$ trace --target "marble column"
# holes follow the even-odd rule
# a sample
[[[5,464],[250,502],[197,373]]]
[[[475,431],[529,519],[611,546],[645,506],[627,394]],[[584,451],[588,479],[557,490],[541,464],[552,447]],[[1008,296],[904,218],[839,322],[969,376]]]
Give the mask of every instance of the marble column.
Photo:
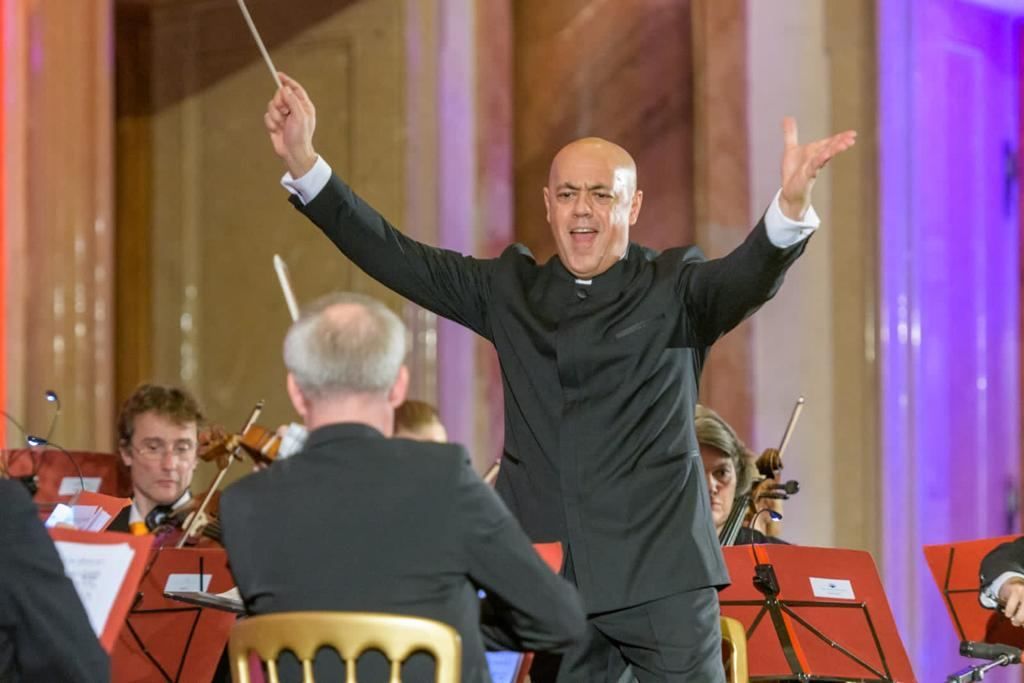
[[[70,449],[109,449],[112,445],[113,397],[113,272],[112,131],[113,127],[112,4],[109,0],[70,3],[57,0],[4,0],[0,5],[3,12],[3,89],[6,123],[3,130],[4,166],[4,273],[7,412],[18,417],[28,432],[46,434],[56,405],[43,399],[47,389],[60,395],[62,414],[51,439]],[[9,445],[25,443],[16,430],[7,430]]]

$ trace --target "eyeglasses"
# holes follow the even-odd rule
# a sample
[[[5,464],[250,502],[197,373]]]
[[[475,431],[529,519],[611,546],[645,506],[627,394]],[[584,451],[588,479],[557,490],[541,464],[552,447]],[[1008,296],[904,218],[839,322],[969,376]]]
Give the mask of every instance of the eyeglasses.
[[[174,457],[180,461],[187,460],[196,453],[197,445],[195,442],[188,440],[182,440],[176,441],[170,444],[158,439],[146,439],[140,446],[132,445],[132,450],[144,459],[151,460],[157,460],[163,457],[166,453],[170,452]]]

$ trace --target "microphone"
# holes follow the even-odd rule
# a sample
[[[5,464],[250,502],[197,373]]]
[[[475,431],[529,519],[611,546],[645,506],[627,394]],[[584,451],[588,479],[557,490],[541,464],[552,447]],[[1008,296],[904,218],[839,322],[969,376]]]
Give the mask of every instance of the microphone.
[[[45,393],[45,397],[47,402],[55,404],[55,409],[45,438],[48,442],[52,436],[57,423],[58,418],[61,412],[61,403],[58,395],[52,390],[47,390]]]
[[[757,517],[763,513],[767,513],[771,521],[777,522],[783,520],[783,515],[777,511],[768,508],[764,508],[755,513],[755,514],[750,521],[749,526],[752,530],[754,528]]]
[[[85,491],[86,489],[83,475],[79,465],[72,455],[63,447],[44,438],[29,434],[24,437],[29,447],[34,448],[45,446],[57,449],[66,455],[75,468],[78,477],[80,481],[81,491]],[[42,463],[41,456],[39,460],[40,468]]]
[[[55,404],[55,410],[52,417],[43,443],[48,443],[52,436],[59,416],[61,412],[61,403],[57,394],[52,390],[47,390],[44,394],[46,402]],[[42,465],[41,460],[34,462],[33,475],[37,475]],[[27,440],[29,435],[25,434]]]
[[[21,476],[15,478],[21,482],[33,497],[38,490],[38,479],[36,475],[38,468],[35,452],[29,451],[30,458],[32,459],[32,474]],[[4,410],[0,410],[0,412],[6,419],[11,424],[18,430],[23,437],[27,436],[26,431],[19,421]],[[10,457],[6,448],[1,450],[5,461],[0,469],[0,475],[5,476],[9,476],[9,471]]]
[[[1018,663],[1021,661],[1022,649],[1008,645],[969,641],[962,641],[960,645],[960,654],[966,657],[989,660],[991,661],[1005,659],[1004,664]]]

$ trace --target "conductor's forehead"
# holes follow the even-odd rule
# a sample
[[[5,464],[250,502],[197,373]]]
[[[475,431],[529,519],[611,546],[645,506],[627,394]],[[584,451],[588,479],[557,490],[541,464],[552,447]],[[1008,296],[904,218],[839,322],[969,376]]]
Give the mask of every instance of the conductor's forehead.
[[[599,185],[610,186],[615,183],[635,178],[635,164],[631,156],[619,146],[597,138],[588,138],[572,142],[561,149],[552,161],[549,177],[549,185],[555,187],[564,183],[569,183],[579,186],[588,186]]]

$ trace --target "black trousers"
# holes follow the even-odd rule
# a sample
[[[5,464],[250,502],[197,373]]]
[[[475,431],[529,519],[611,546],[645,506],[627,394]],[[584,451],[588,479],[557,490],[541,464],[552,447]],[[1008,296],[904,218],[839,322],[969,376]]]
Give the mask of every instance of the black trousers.
[[[628,665],[640,683],[726,683],[722,657],[719,602],[716,588],[708,587],[674,594],[645,603],[609,612],[588,615],[588,629],[584,641],[563,654],[538,653],[531,671],[531,680],[536,683],[617,683]],[[563,575],[575,584],[569,553]]]

